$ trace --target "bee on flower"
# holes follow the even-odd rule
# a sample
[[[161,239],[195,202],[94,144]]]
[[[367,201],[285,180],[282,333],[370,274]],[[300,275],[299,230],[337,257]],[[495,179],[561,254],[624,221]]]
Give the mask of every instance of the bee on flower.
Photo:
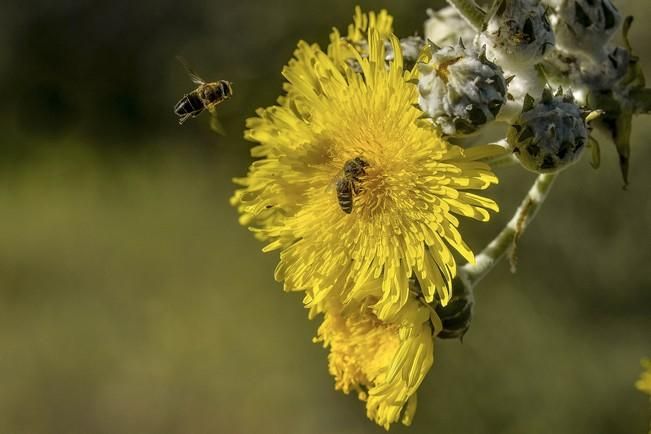
[[[447,0],[454,8],[431,14],[425,32],[437,42],[414,36],[400,39],[393,33],[393,18],[385,11],[365,14],[358,8],[345,34],[333,29],[326,49],[301,40],[282,74],[286,81],[277,104],[257,110],[255,117],[247,120],[245,138],[256,144],[250,151],[255,160],[241,179],[231,201],[240,214],[240,222],[264,242],[263,252],[279,252],[274,278],[283,283],[285,291],[301,292],[310,317],[323,318],[315,340],[329,350],[328,365],[338,391],[356,392],[371,420],[387,429],[396,422],[410,424],[415,414],[418,389],[434,363],[434,339],[463,338],[470,327],[476,302],[472,288],[508,253],[514,270],[516,247],[525,229],[543,204],[558,174],[576,163],[588,147],[592,149],[594,165],[598,164],[600,150],[591,135],[593,120],[609,128],[617,144],[622,172],[626,175],[631,119],[634,113],[651,112],[651,92],[644,87],[644,77],[626,36],[632,20],[623,20],[626,49],[608,44],[621,19],[609,0],[495,0],[487,12],[470,0]],[[491,168],[518,163],[538,176],[508,223],[476,257],[461,233],[462,216],[486,222],[499,207],[481,192],[499,182]],[[492,145],[459,146],[477,138],[487,125],[504,127],[502,138]],[[592,59],[585,60],[596,40],[604,42]],[[459,268],[458,256],[467,262]],[[550,86],[561,86],[554,95]]]
[[[357,157],[348,161],[344,164],[342,177],[338,179],[336,185],[337,197],[340,207],[345,214],[351,214],[353,207],[353,196],[361,193],[362,189],[361,184],[362,180],[361,179],[366,173],[365,168],[368,167],[368,163],[361,157]]]
[[[461,235],[459,215],[486,222],[498,207],[494,201],[476,193],[498,182],[484,159],[504,153],[500,146],[479,146],[465,150],[446,141],[418,107],[417,68],[406,69],[400,40],[391,32],[392,17],[385,12],[362,14],[359,8],[345,38],[334,30],[327,50],[301,41],[284,71],[286,95],[276,105],[257,111],[257,116],[248,120],[245,138],[258,144],[251,152],[258,160],[252,164],[246,177],[235,180],[241,187],[231,199],[241,214],[241,223],[250,227],[257,237],[267,243],[263,251],[281,251],[274,278],[283,282],[285,291],[304,291],[304,302],[313,316],[324,312],[326,324],[363,324],[364,333],[382,336],[398,349],[399,359],[376,360],[377,350],[359,358],[360,364],[384,363],[381,372],[368,367],[364,378],[353,381],[369,390],[366,396],[368,415],[383,427],[400,420],[404,406],[403,422],[410,422],[415,402],[412,397],[431,364],[434,332],[428,324],[439,321],[428,303],[447,304],[451,297],[453,280],[458,270],[453,250],[472,263],[475,257]],[[352,194],[350,204],[341,200],[341,195],[324,193],[332,182],[342,176],[342,169],[360,157],[363,162],[345,184]],[[337,338],[340,327],[324,325],[319,335],[335,354],[343,346]],[[406,379],[386,374],[385,369],[397,369],[411,359],[418,360],[418,373]],[[413,310],[427,313],[427,319],[406,329],[405,320]],[[331,362],[331,369],[341,390],[349,390],[353,384],[339,379],[340,363]],[[413,277],[419,282],[420,292],[416,299],[408,283]],[[368,55],[361,54],[355,43],[364,39],[368,45]],[[345,328],[353,341],[356,333]],[[387,43],[393,55],[387,60]]]
[[[503,151],[498,146],[483,146],[465,150],[447,143],[430,123],[422,121],[423,112],[413,105],[418,102],[418,87],[411,82],[418,71],[404,71],[398,38],[390,37],[396,56],[388,68],[384,63],[384,40],[374,26],[369,26],[368,36],[371,56],[367,60],[351,49],[362,68],[362,73],[353,72],[343,57],[327,55],[316,46],[300,42],[294,58],[285,69],[287,96],[280,105],[258,110],[258,117],[249,120],[245,138],[260,143],[251,153],[261,159],[252,166],[247,177],[237,180],[244,188],[236,192],[233,202],[244,216],[243,221],[269,242],[264,251],[282,250],[275,278],[285,282],[285,290],[308,290],[315,294],[308,304],[316,304],[329,295],[346,300],[356,293],[372,278],[382,277],[381,295],[374,308],[381,319],[388,319],[403,307],[409,294],[408,279],[415,274],[429,303],[437,292],[444,305],[449,300],[452,280],[456,273],[456,263],[450,247],[472,262],[473,256],[458,230],[459,221],[455,214],[487,222],[490,210],[497,211],[496,203],[471,191],[485,189],[498,181],[487,165],[477,160]],[[366,163],[363,194],[358,195],[349,218],[344,218],[335,195],[326,195],[322,192],[341,171],[346,162],[362,155]]]

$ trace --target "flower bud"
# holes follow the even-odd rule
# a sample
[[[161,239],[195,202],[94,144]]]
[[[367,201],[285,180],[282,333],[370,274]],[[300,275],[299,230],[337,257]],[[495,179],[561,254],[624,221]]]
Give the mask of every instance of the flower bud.
[[[455,278],[453,282],[453,294],[448,304],[444,306],[437,304],[435,310],[441,321],[442,327],[441,331],[436,336],[441,339],[462,339],[469,329],[472,322],[474,310],[474,297],[472,292],[459,278]]]
[[[556,10],[556,22],[554,26],[554,30],[558,47],[568,52],[579,52],[600,62],[607,54],[603,47],[610,41],[621,23],[621,16],[611,0],[562,0]]]
[[[436,337],[442,339],[462,339],[469,329],[473,318],[474,298],[472,290],[457,276],[453,280],[452,284],[453,288],[452,296],[444,307],[437,299],[433,304],[435,303],[434,309],[441,322],[441,327]],[[409,281],[410,291],[415,295],[422,296],[422,291],[418,279],[412,277]]]
[[[579,103],[594,107],[600,107],[602,102],[591,100],[591,96],[598,99],[604,92],[608,94],[627,86],[622,82],[629,70],[629,66],[634,58],[626,48],[620,47],[610,47],[603,51],[607,54],[601,62],[595,60],[558,50],[553,50],[545,60],[545,70],[549,71],[553,77],[564,77],[561,82],[574,84],[574,96]],[[516,95],[511,85],[510,90],[511,94]]]
[[[591,91],[597,91],[612,90],[625,76],[629,69],[629,65],[631,61],[631,55],[629,51],[622,47],[613,47],[609,52],[605,51],[607,55],[603,61],[597,64],[592,64],[592,67],[581,67],[581,77],[577,81],[584,85]]]
[[[542,99],[537,103],[529,94],[525,99],[522,112],[516,122],[510,126],[507,135],[507,140],[514,153],[522,165],[529,170],[539,173],[552,173],[563,169],[577,161],[588,141],[589,129],[585,119],[584,112],[577,106],[571,93],[564,95],[561,88],[554,96],[548,87],[543,92]]]
[[[480,43],[487,46],[488,56],[507,69],[517,71],[523,66],[531,65],[540,61],[550,47],[554,47],[554,35],[543,5],[537,0],[502,0],[498,1],[479,38]]]
[[[433,53],[430,62],[419,64],[420,76],[419,80],[420,106],[446,136],[463,136],[476,132],[480,127],[493,120],[505,102],[507,85],[501,68],[487,59],[484,51],[480,52],[465,48],[461,42],[456,46],[442,48]]]

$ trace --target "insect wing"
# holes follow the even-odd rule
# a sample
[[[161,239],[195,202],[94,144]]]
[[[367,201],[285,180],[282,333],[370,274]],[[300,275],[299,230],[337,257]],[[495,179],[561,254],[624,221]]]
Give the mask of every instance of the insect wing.
[[[219,119],[215,108],[214,106],[209,108],[209,111],[211,115],[210,124],[210,126],[211,130],[220,135],[224,136],[226,135],[226,131],[223,125]]]
[[[182,65],[193,82],[194,83],[198,85],[202,85],[206,83],[200,76],[197,75],[189,65],[187,61],[182,57],[177,55],[177,59]]]

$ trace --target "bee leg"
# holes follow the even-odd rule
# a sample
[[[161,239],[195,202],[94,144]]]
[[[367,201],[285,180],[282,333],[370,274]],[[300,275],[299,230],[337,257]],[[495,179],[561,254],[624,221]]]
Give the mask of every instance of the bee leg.
[[[179,118],[179,125],[181,125],[191,117],[195,117],[190,113],[184,115]]]

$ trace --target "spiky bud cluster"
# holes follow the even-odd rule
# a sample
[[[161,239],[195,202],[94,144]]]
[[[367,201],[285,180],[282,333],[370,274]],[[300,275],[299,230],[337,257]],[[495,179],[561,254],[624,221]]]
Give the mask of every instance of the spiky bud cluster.
[[[556,18],[554,28],[558,47],[566,51],[575,51],[599,60],[607,55],[607,51],[603,49],[611,39],[621,24],[621,16],[611,0],[562,0],[556,10]]]
[[[485,52],[465,47],[460,41],[457,46],[451,46],[439,49],[432,53],[430,62],[418,64],[420,73],[419,84],[420,97],[419,102],[421,109],[429,116],[445,136],[462,136],[474,133],[486,123],[495,119],[506,99],[506,81],[501,68],[486,58]]]
[[[549,173],[562,170],[578,160],[589,138],[589,129],[586,119],[586,114],[577,105],[571,93],[563,94],[562,88],[553,96],[551,89],[547,88],[543,91],[541,100],[537,102],[528,94],[525,98],[522,112],[515,123],[510,126],[507,135],[507,140],[513,152],[524,167],[538,173]]]
[[[626,48],[620,47],[609,47],[603,60],[597,62],[593,59],[588,61],[583,57],[555,49],[546,59],[544,69],[555,77],[560,77],[563,82],[573,84],[576,98],[583,103],[587,103],[587,95],[591,93],[600,93],[604,91],[611,91],[616,89],[629,70],[629,66],[634,58]]]
[[[480,44],[486,44],[489,57],[504,67],[516,71],[522,66],[530,65],[539,61],[554,44],[555,40],[551,25],[546,14],[546,10],[538,0],[501,0],[496,3],[480,36]]]

